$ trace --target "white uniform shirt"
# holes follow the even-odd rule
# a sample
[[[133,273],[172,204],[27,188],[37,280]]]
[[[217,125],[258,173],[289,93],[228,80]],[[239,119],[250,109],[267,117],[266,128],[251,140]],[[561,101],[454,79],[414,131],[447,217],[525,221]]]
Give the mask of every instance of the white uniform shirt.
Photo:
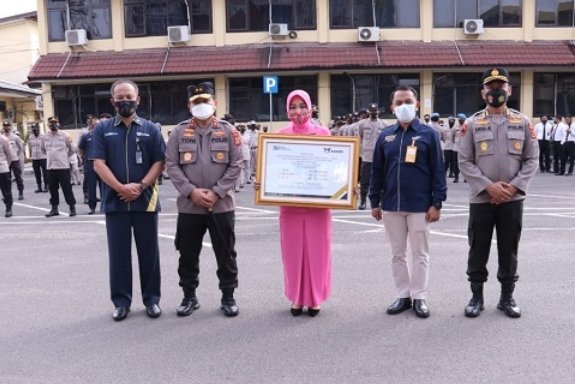
[[[535,126],[537,134],[537,139],[540,140],[545,140],[550,141],[551,139],[551,135],[553,127],[552,123],[548,121],[545,125],[545,128],[542,123],[542,122],[539,123]]]
[[[564,136],[561,142],[561,144],[565,144],[567,142],[575,142],[575,123],[571,123],[569,127],[566,123],[565,125]]]
[[[565,133],[567,129],[567,124],[562,122],[558,124],[558,125],[556,128],[554,137],[554,141],[558,141],[558,142],[562,143],[565,137]]]

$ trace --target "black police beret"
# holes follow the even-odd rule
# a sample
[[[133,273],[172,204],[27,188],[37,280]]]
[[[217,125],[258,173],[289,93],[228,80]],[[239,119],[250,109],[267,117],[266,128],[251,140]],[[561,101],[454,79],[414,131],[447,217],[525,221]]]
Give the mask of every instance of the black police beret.
[[[487,70],[483,73],[482,80],[482,84],[486,84],[492,81],[498,80],[501,81],[508,83],[509,81],[509,74],[507,70],[505,68],[501,67],[494,67]]]
[[[189,101],[193,101],[197,99],[212,99],[215,94],[214,89],[214,85],[210,82],[203,82],[197,85],[191,85],[187,87]]]

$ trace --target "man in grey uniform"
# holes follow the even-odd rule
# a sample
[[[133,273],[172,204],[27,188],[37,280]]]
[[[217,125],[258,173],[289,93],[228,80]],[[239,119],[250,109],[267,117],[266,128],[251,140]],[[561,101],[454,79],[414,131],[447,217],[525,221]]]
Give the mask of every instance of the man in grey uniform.
[[[11,149],[10,144],[8,139],[1,135],[0,136],[0,190],[2,194],[6,210],[5,211],[5,217],[8,218],[12,216],[12,207],[13,201],[11,187],[11,179],[10,174],[9,167],[11,156]]]
[[[199,260],[204,234],[208,230],[218,265],[217,274],[219,281],[219,287],[222,292],[221,309],[227,317],[236,316],[239,312],[233,294],[238,285],[234,225],[235,220],[233,187],[240,174],[243,159],[241,145],[242,139],[239,132],[230,124],[214,117],[216,103],[214,99],[214,89],[212,83],[205,82],[195,86],[188,87],[189,107],[193,118],[181,123],[173,129],[167,144],[166,157],[167,171],[173,184],[179,193],[177,201],[178,217],[175,245],[180,254],[178,273],[184,293],[183,301],[177,309],[178,316],[187,316],[200,307],[196,295],[196,289],[199,284]]]
[[[369,117],[359,122],[358,131],[361,143],[361,152],[360,154],[362,161],[360,172],[360,203],[358,209],[362,210],[366,210],[366,200],[369,190],[373,157],[376,143],[380,133],[388,124],[383,120],[378,118],[379,114],[379,108],[377,104],[373,103],[369,106],[368,111]]]
[[[30,156],[32,163],[37,186],[35,193],[48,192],[47,169],[46,165],[47,161],[46,158],[47,158],[46,154],[42,152],[41,147],[43,134],[40,134],[38,123],[34,123],[32,126],[32,133],[28,139],[28,144]],[[43,182],[44,188],[42,188],[42,180]]]
[[[516,304],[512,296],[518,276],[517,271],[517,254],[522,225],[523,203],[529,183],[537,170],[539,151],[536,133],[528,118],[519,112],[508,108],[506,104],[511,92],[508,72],[503,68],[496,67],[486,71],[483,76],[481,95],[488,105],[485,109],[474,114],[462,127],[459,145],[459,167],[470,187],[470,205],[468,231],[469,251],[467,273],[473,295],[465,310],[466,317],[477,317],[484,308],[483,286],[488,276],[487,265],[494,227],[497,235],[498,267],[497,277],[501,285],[501,296],[497,307],[510,317],[516,318],[521,316],[520,308]]]
[[[22,170],[23,170],[21,158],[23,158],[24,152],[23,143],[21,139],[17,135],[12,132],[12,123],[8,120],[3,121],[3,132],[4,136],[8,139],[11,147],[11,159],[9,162],[10,171],[12,172],[16,181],[18,192],[18,200],[24,200],[23,193],[24,187],[22,175]]]

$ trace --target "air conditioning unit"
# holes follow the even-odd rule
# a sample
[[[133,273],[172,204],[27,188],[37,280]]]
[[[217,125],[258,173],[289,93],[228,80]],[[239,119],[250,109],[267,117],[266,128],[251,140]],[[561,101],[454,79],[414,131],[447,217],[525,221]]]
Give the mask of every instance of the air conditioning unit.
[[[358,27],[358,41],[361,42],[375,42],[380,41],[380,28],[378,27]]]
[[[169,26],[167,29],[168,39],[170,43],[176,43],[185,42],[189,41],[191,37],[190,34],[189,27],[186,25],[182,26]]]
[[[65,33],[65,40],[68,46],[79,46],[86,45],[88,41],[87,37],[87,33],[85,29],[76,29],[74,30],[66,30]]]
[[[481,19],[465,19],[463,24],[463,28],[464,34],[469,35],[475,35],[480,34],[484,32],[483,24],[483,20]]]
[[[41,95],[39,95],[35,97],[35,107],[36,111],[40,111],[43,110],[43,100]]]
[[[289,33],[287,24],[277,23],[270,23],[269,26],[269,35],[272,36],[287,36]]]

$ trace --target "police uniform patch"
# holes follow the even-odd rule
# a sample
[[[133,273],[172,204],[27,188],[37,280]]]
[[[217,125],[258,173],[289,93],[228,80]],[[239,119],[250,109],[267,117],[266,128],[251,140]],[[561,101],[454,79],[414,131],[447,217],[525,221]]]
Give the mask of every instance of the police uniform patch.
[[[225,132],[221,131],[216,131],[215,133],[214,131],[214,136],[217,137],[223,137],[225,134]]]
[[[232,132],[234,145],[238,146],[241,145],[241,139],[240,132],[234,129]]]
[[[188,152],[184,153],[183,157],[184,161],[191,161],[192,159],[192,154],[191,152]]]
[[[222,160],[226,157],[225,156],[223,152],[218,152],[216,155],[216,159],[218,160]]]
[[[482,152],[486,152],[488,150],[489,146],[487,142],[481,142],[480,145],[480,149]]]
[[[389,135],[385,136],[384,140],[386,141],[384,142],[393,142],[396,136],[397,135]]]
[[[528,125],[530,133],[531,139],[535,140],[537,136],[536,132],[533,125],[530,122],[529,125]]]
[[[522,146],[521,142],[520,141],[516,141],[515,143],[514,141],[514,149],[517,150],[521,150]]]
[[[194,129],[186,128],[185,130],[184,128],[184,132],[183,136],[186,137],[194,137],[195,135],[195,131]]]

